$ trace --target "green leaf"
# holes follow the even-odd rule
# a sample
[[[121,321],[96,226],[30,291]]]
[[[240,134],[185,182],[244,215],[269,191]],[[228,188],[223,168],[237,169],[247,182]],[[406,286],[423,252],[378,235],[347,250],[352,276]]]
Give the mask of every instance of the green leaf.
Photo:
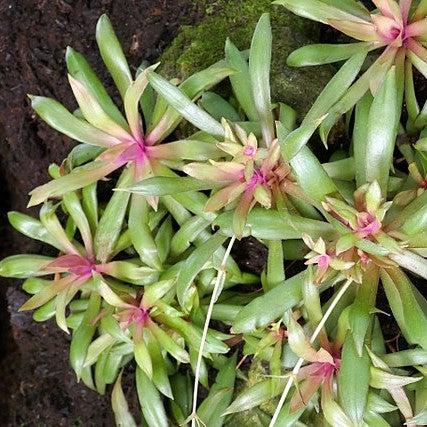
[[[54,205],[49,202],[45,202],[40,211],[40,219],[42,224],[48,232],[57,243],[63,253],[68,254],[75,254],[80,255],[76,249],[69,239],[60,222],[56,214],[56,210],[59,205]]]
[[[193,139],[185,139],[146,148],[151,158],[157,158],[161,160],[187,160],[204,161],[217,159],[222,156],[215,143],[211,142],[200,141]]]
[[[88,144],[104,147],[108,147],[121,142],[116,138],[93,126],[84,120],[78,118],[72,114],[60,103],[53,99],[37,96],[30,96],[32,107],[41,118],[51,127],[77,141]]]
[[[204,243],[195,249],[182,266],[177,281],[177,297],[181,307],[185,310],[189,310],[190,298],[190,293],[189,295],[190,288],[199,272],[200,272],[208,261],[211,260],[215,252],[220,248],[227,238],[227,237],[218,232]]]
[[[169,398],[173,399],[172,391],[168,376],[167,365],[164,359],[161,348],[158,342],[149,329],[144,329],[144,337],[153,367],[153,373],[152,380],[154,384],[160,392]]]
[[[19,212],[12,211],[8,213],[8,219],[11,225],[18,231],[24,235],[32,239],[38,240],[48,244],[60,250],[60,246],[51,236],[45,227],[38,220],[27,215],[23,214]]]
[[[376,181],[378,181],[384,196],[387,194],[387,188],[397,133],[397,121],[396,111],[398,107],[398,99],[396,83],[396,74],[395,69],[393,66],[388,73],[384,82],[373,101],[369,112],[364,150],[355,150],[356,175],[359,179],[358,186]]]
[[[139,260],[135,259],[127,261],[111,261],[104,266],[103,270],[107,275],[123,281],[135,284],[140,286],[150,284],[158,278],[159,274],[156,270],[141,264]]]
[[[249,73],[252,85],[253,98],[255,102],[255,106],[257,110],[262,128],[264,142],[268,146],[274,141],[274,126],[271,101],[270,88],[270,74],[272,41],[272,35],[270,23],[270,17],[268,13],[264,13],[260,18],[255,29],[252,40],[249,57]]]
[[[176,420],[181,426],[186,424],[186,420],[190,414],[192,409],[192,379],[191,380],[188,370],[186,375],[178,372],[170,378],[172,390],[173,390],[174,400],[170,402],[171,406],[172,412]]]
[[[143,370],[150,380],[152,380],[153,372],[153,366],[149,351],[145,342],[142,338],[136,342],[135,341],[134,348],[134,356],[139,368]]]
[[[323,415],[325,419],[329,424],[333,426],[348,427],[353,427],[353,423],[351,421],[346,415],[340,406],[334,400],[332,392],[323,386],[321,394],[321,404]]]
[[[386,50],[368,70],[349,88],[338,102],[329,110],[328,114],[320,126],[319,131],[323,143],[326,145],[329,133],[334,125],[343,114],[351,110],[362,97],[369,91],[370,87],[373,83],[381,83],[393,64],[396,54],[396,49]]]
[[[149,427],[168,427],[169,424],[165,409],[160,395],[156,388],[143,370],[138,367],[136,369],[136,378],[137,392],[143,415]]]
[[[66,318],[66,308],[68,303],[72,300],[79,290],[81,286],[81,284],[77,282],[72,282],[71,284],[60,290],[57,294],[55,300],[55,318],[57,326],[61,329],[66,333],[69,334]],[[36,296],[32,297],[36,299]]]
[[[223,414],[231,402],[233,396],[236,373],[237,352],[232,357],[228,358],[218,372],[215,382],[210,389],[208,396],[200,405],[197,411],[197,414],[205,425],[211,427],[222,427],[225,421]]]
[[[277,419],[276,425],[280,426],[281,427],[294,427],[304,411],[305,411],[306,407],[304,407],[300,409],[295,411],[291,411],[290,404],[291,403],[286,403],[283,407]]]
[[[50,319],[55,316],[56,312],[56,306],[55,308],[56,303],[55,299],[51,300],[40,307],[33,312],[33,319],[37,322],[43,322]],[[67,325],[68,323],[68,318],[67,320]]]
[[[139,114],[139,101],[146,88],[148,84],[147,71],[156,69],[159,64],[156,64],[152,66],[141,72],[134,82],[130,85],[126,91],[124,99],[124,106],[126,117],[133,135],[138,141],[143,141],[143,130],[141,126],[141,118]]]
[[[201,329],[179,317],[173,317],[170,315],[162,314],[157,316],[158,319],[167,326],[175,330],[184,337],[186,342],[190,345],[193,351],[194,363],[197,359],[198,349],[200,345],[202,334],[202,329]],[[229,349],[227,345],[212,335],[212,331],[210,330],[207,336],[205,348],[205,353],[206,357],[209,353],[227,353]],[[160,339],[156,336],[160,340]]]
[[[361,23],[366,23],[364,19],[370,19],[366,9],[362,5],[350,0],[341,1],[337,0],[334,1],[330,0],[326,1],[318,0],[276,0],[272,3],[275,4],[282,5],[294,13],[300,16],[326,24],[328,24],[331,19],[341,20],[346,21],[346,20],[355,21]]]
[[[342,407],[347,415],[355,425],[359,425],[363,424],[363,419],[365,412],[369,388],[370,366],[370,359],[365,349],[360,357],[351,335],[348,333],[342,350],[341,361],[341,367],[339,371],[338,388],[339,400]]]
[[[81,81],[91,92],[94,95],[104,111],[122,127],[126,130],[130,129],[126,121],[120,111],[111,99],[102,83],[93,70],[84,56],[70,47],[67,47],[66,52],[66,63],[69,74]]]
[[[130,204],[128,225],[132,242],[142,261],[151,267],[157,269],[161,269],[161,262],[159,256],[157,247],[150,229],[148,225],[149,215],[148,217],[149,210],[149,206],[146,200],[141,196],[133,193]]]
[[[398,253],[391,253],[389,256],[390,258],[402,267],[418,275],[427,280],[427,264],[426,259],[420,256],[413,252],[407,250],[403,250]]]
[[[369,120],[370,111],[373,100],[373,96],[368,91],[356,105],[355,110],[355,119],[353,135],[354,166],[356,181],[356,185],[359,187],[365,183],[365,166],[364,162],[366,158],[366,145],[368,128],[367,124]]]
[[[363,275],[362,283],[359,286],[355,300],[351,307],[351,310],[349,318],[350,326],[355,344],[357,352],[361,357],[364,346],[365,339],[370,323],[371,325],[372,315],[375,309],[375,305],[379,280],[379,269],[375,266],[368,266],[366,271]]]
[[[113,162],[95,161],[75,169],[68,174],[53,180],[48,183],[38,187],[30,192],[31,198],[28,204],[28,207],[34,206],[39,204],[51,197],[59,197],[67,192],[76,190],[91,184],[104,178],[119,167]]]
[[[190,247],[191,243],[195,240],[210,223],[203,218],[196,216],[192,216],[187,220],[185,221],[175,233],[172,238],[171,243],[171,254],[175,257],[181,254]]]
[[[0,261],[0,276],[14,278],[24,278],[42,276],[50,273],[43,272],[43,269],[48,263],[53,261],[54,258],[38,255],[29,255],[24,254],[20,255],[16,255],[5,258]]]
[[[154,323],[150,323],[149,328],[153,335],[159,343],[163,350],[167,351],[170,355],[178,361],[182,363],[189,363],[190,359],[188,354],[182,347],[178,345],[174,339],[170,336],[162,329]]]
[[[294,67],[312,66],[332,63],[345,60],[357,54],[362,53],[366,54],[370,50],[377,48],[376,44],[365,42],[359,42],[361,43],[338,44],[313,44],[301,47],[290,54],[287,59],[287,65]]]
[[[95,252],[98,260],[104,263],[108,260],[115,247],[121,231],[128,203],[130,197],[130,193],[124,192],[115,192],[109,201],[100,219],[94,239]],[[120,178],[118,185],[119,188],[128,186],[132,178],[132,168],[124,170]]]
[[[316,129],[328,113],[335,103],[339,101],[347,91],[357,76],[363,64],[366,57],[366,53],[361,53],[353,56],[345,63],[325,87],[305,117],[300,127],[295,130],[288,135],[282,133],[282,137],[279,136],[279,142],[281,139],[282,152],[285,159],[289,161],[294,157],[309,140]]]
[[[117,320],[112,315],[104,315],[101,319],[101,330],[110,335],[120,342],[124,342],[133,343],[127,332],[122,329],[119,324]]]
[[[120,347],[119,346],[112,349],[108,352],[102,372],[103,381],[107,384],[112,384],[116,379],[119,373],[121,366],[123,358],[123,353],[119,351]],[[132,353],[132,347],[130,347],[130,353]]]
[[[308,234],[314,239],[321,237],[327,238],[335,235],[334,227],[325,222],[301,217],[294,215],[283,215],[272,209],[268,210],[256,207],[249,213],[243,235],[245,237],[250,235],[261,240],[276,240],[301,239],[303,234]],[[233,212],[225,212],[217,217],[214,224],[220,227],[222,233],[230,237],[234,235],[232,224]]]
[[[353,157],[349,157],[343,159],[337,160],[322,164],[323,169],[325,170],[329,177],[336,180],[353,181],[355,177],[355,166]]]
[[[187,96],[190,100],[195,101],[201,96],[204,91],[209,89],[231,74],[233,70],[225,65],[224,61],[220,61],[215,64],[190,76],[179,86],[179,90]],[[173,105],[169,107],[166,99],[159,97],[154,114],[153,122],[150,126],[150,133],[146,139],[154,145],[157,142],[161,141],[174,131],[182,119],[179,110],[173,108]],[[155,123],[155,128],[151,130]]]
[[[92,234],[89,222],[86,216],[79,199],[76,193],[72,192],[69,192],[63,195],[63,201],[65,208],[79,230],[86,250],[91,258],[93,254]]]
[[[119,125],[104,111],[94,95],[86,88],[82,82],[70,75],[68,77],[70,85],[83,115],[88,122],[96,128],[104,130],[108,134],[113,136],[122,142],[128,141],[132,141],[132,136],[124,129]]]
[[[58,325],[67,332],[64,316],[65,306],[66,301],[63,300],[69,288],[75,284],[72,277],[63,277],[65,278],[50,282],[37,293],[28,300],[20,307],[19,311],[32,310],[45,304],[54,298],[55,300],[55,312],[57,320],[59,319]],[[62,307],[57,303],[62,303]]]
[[[35,277],[31,277],[31,278],[26,279],[22,285],[22,289],[26,292],[33,295],[39,292],[46,286],[47,286],[52,283],[51,280],[46,280]]]
[[[282,240],[269,240],[268,243],[268,248],[267,271],[266,277],[267,287],[267,291],[275,287],[281,283],[285,281],[284,260]]]
[[[128,404],[121,385],[122,373],[120,373],[114,386],[112,392],[111,399],[111,403],[113,411],[115,416],[115,420],[117,427],[136,427],[137,425],[131,414],[129,410]]]
[[[220,96],[213,92],[207,92],[202,95],[200,100],[200,104],[203,109],[207,112],[214,118],[220,122],[224,118],[229,121],[234,122],[240,121],[240,116],[232,105]]]
[[[371,366],[371,378],[370,383],[371,387],[379,389],[386,389],[391,390],[406,386],[406,385],[420,381],[423,377],[413,377],[400,375],[396,375],[390,372]]]
[[[114,307],[126,307],[126,303],[113,291],[107,283],[103,280],[101,275],[97,273],[94,273],[94,281],[96,285],[97,290],[102,297],[105,302],[110,305]]]
[[[263,295],[256,298],[244,307],[238,314],[233,324],[233,328],[234,333],[248,333],[264,327],[268,325],[272,322],[282,317],[286,310],[290,309],[302,300],[302,287],[304,283],[305,271],[292,277]]]
[[[243,411],[254,408],[267,401],[279,395],[283,390],[284,386],[284,382],[279,383],[279,386],[275,386],[276,383],[271,379],[266,379],[255,384],[242,392],[237,397],[227,409],[224,414],[230,414]]]
[[[116,338],[112,336],[108,333],[105,333],[96,338],[89,346],[88,349],[85,362],[84,363],[84,367],[92,366],[97,360],[99,356],[116,342]]]
[[[251,80],[248,63],[246,58],[228,38],[225,45],[225,55],[227,62],[237,71],[229,77],[234,94],[249,120],[253,122],[259,122],[259,116],[256,108],[252,90]]]
[[[390,368],[420,365],[427,365],[427,350],[416,348],[412,349],[399,351],[392,353],[381,355],[381,358]]]
[[[320,201],[324,200],[326,195],[336,192],[337,188],[331,178],[329,177],[319,161],[307,146],[301,148],[299,152],[290,160],[290,164],[295,175],[299,185],[307,195],[315,200]]]
[[[92,292],[89,300],[89,304],[81,323],[77,330],[74,330],[70,346],[70,363],[76,374],[79,380],[81,377],[85,362],[88,348],[96,331],[96,327],[94,321],[98,315],[101,305],[101,298],[98,293]]]
[[[411,283],[405,274],[398,268],[381,270],[381,277],[384,288],[390,307],[403,334],[407,341],[411,344],[419,344],[425,351],[427,348],[427,336],[425,333],[427,326],[427,319],[414,294]]]
[[[201,109],[183,92],[178,88],[159,75],[153,72],[148,72],[148,79],[155,90],[168,101],[168,103],[186,119],[196,127],[214,136],[223,137],[224,131],[221,125],[207,113]]]
[[[149,85],[145,90],[142,95],[139,101],[143,116],[146,127],[148,127],[152,120],[155,107],[156,101],[157,96],[153,88]],[[148,63],[144,62],[138,69],[136,73],[136,77],[138,77],[140,73],[148,67]]]
[[[400,216],[400,220],[403,220],[403,225],[402,223],[401,229],[404,233],[410,236],[416,235],[423,232],[427,229],[427,192],[425,191],[407,206],[403,211]]]
[[[377,394],[372,391],[370,391],[368,395],[367,405],[366,409],[373,412],[378,413],[385,413],[394,411],[398,408],[397,407],[393,405],[383,398],[381,397]]]
[[[124,189],[124,190],[144,196],[158,196],[173,195],[177,193],[192,191],[207,190],[212,189],[213,185],[212,182],[206,182],[190,177],[171,177],[158,176],[145,179]]]
[[[98,211],[97,188],[97,182],[94,183],[87,186],[82,189],[82,205],[86,216],[89,222],[93,234],[97,228],[98,222]]]
[[[168,258],[170,251],[171,241],[173,234],[172,222],[169,216],[161,225],[155,237],[155,243],[157,247],[158,251],[158,255],[161,263],[165,263]]]
[[[66,169],[71,171],[77,167],[84,165],[84,164],[95,160],[105,149],[105,147],[96,146],[83,143],[75,146],[70,152],[65,160],[65,164],[64,165]]]
[[[118,39],[107,15],[102,15],[97,22],[96,31],[96,38],[102,58],[114,81],[119,91],[122,98],[124,98],[126,91],[132,82],[132,78],[129,67]]]
[[[144,294],[142,300],[144,307],[152,307],[156,302],[164,297],[173,287],[175,283],[175,278],[172,279],[159,281],[159,282],[149,285],[144,288]]]

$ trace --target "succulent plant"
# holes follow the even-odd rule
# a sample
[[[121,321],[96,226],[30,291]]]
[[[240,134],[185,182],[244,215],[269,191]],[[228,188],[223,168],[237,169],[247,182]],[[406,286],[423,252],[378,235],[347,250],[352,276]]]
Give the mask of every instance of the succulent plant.
[[[417,284],[427,278],[427,206],[424,114],[416,105],[411,65],[423,71],[424,1],[374,1],[378,9],[371,13],[357,1],[281,0],[277,2],[306,17],[324,22],[362,41],[352,45],[303,47],[288,59],[293,66],[347,60],[302,119],[271,92],[269,80],[273,41],[268,13],[261,16],[248,51],[241,51],[227,39],[224,59],[181,82],[166,80],[145,62],[133,77],[107,16],[101,17],[96,28],[99,50],[123,100],[124,115],[113,102],[83,56],[69,48],[67,54],[68,77],[80,109],[72,114],[51,98],[31,97],[32,104],[39,116],[57,130],[80,142],[63,162],[48,169],[53,180],[33,191],[30,205],[42,204],[39,220],[17,212],[9,213],[10,224],[23,234],[52,246],[51,255],[15,255],[0,261],[0,276],[26,279],[22,288],[32,296],[21,309],[35,309],[33,317],[39,322],[55,317],[58,327],[71,334],[70,363],[78,379],[101,394],[112,384],[111,402],[117,425],[136,426],[122,387],[122,377],[133,373],[144,422],[151,427],[174,425],[243,425],[238,413],[250,414],[246,425],[335,425],[340,426],[426,424],[427,302]],[[267,247],[267,260],[260,276],[244,272],[232,257],[236,242],[250,236]],[[319,126],[324,140],[339,116],[348,113],[345,127],[352,144],[345,143],[323,165],[316,156],[318,147],[308,141]],[[369,51],[384,48],[382,56],[357,80]],[[400,125],[404,79],[409,122]],[[396,329],[401,350],[383,335],[387,326]],[[209,90],[221,80],[225,84],[221,95]],[[102,181],[113,178],[114,192]],[[254,380],[253,371],[261,371],[261,378]]]

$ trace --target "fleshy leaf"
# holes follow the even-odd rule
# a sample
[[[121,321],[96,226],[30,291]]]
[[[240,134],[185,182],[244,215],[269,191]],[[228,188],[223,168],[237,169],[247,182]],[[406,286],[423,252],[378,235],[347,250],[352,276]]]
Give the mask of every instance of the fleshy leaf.
[[[70,113],[64,106],[54,99],[37,96],[30,96],[32,107],[41,118],[51,127],[77,141],[88,144],[104,147],[110,147],[121,142],[120,140],[109,134],[95,127],[83,120]]]
[[[269,147],[274,139],[274,125],[272,111],[270,89],[270,70],[272,42],[272,37],[269,14],[265,13],[261,17],[258,22],[253,35],[249,58],[249,74],[251,79],[253,96],[260,120],[262,128],[264,143]]]
[[[124,98],[126,91],[132,82],[132,77],[125,56],[109,19],[106,15],[102,15],[97,22],[96,31],[96,38],[102,58],[110,73],[123,99]]]
[[[122,373],[120,373],[113,388],[111,396],[111,403],[115,418],[116,425],[119,427],[136,427],[137,425],[131,414],[129,410],[128,404],[121,385]]]
[[[222,137],[224,135],[224,131],[221,125],[207,113],[201,109],[183,92],[178,88],[159,75],[153,72],[148,72],[148,78],[150,83],[156,91],[168,101],[172,107],[176,109],[180,114],[196,127],[214,136]]]

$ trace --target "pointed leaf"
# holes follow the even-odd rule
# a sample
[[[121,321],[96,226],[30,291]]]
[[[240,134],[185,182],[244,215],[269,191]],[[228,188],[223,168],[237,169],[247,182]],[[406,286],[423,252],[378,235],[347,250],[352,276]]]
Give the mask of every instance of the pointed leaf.
[[[156,269],[161,269],[161,262],[159,256],[157,247],[148,224],[149,216],[148,218],[149,209],[148,202],[141,196],[137,194],[133,194],[131,200],[130,205],[128,225],[132,242],[142,261],[149,266]]]
[[[207,113],[199,108],[194,102],[178,88],[170,83],[159,75],[153,72],[148,72],[148,79],[155,90],[169,102],[171,106],[175,109],[186,119],[195,126],[204,131],[214,136],[222,137],[224,135],[224,131],[221,125]]]
[[[107,92],[102,83],[89,64],[85,57],[75,50],[70,47],[67,47],[66,54],[66,63],[69,74],[78,79],[89,89],[96,98],[98,102],[106,113],[122,127],[126,130],[129,128],[128,124],[119,110]]]
[[[49,98],[37,96],[30,96],[32,107],[41,118],[51,127],[77,141],[88,144],[104,147],[110,147],[121,142],[117,138],[93,126],[84,120],[78,118],[72,114],[61,104],[55,100]]]
[[[243,109],[247,117],[254,122],[258,122],[259,118],[254,99],[252,89],[248,63],[246,58],[228,38],[225,47],[225,55],[227,62],[237,71],[229,77],[233,90],[233,92],[239,102],[239,104]]]
[[[365,144],[365,151],[359,158],[358,151],[355,152],[356,174],[360,179],[357,185],[360,185],[377,180],[382,190],[383,195],[387,195],[387,188],[395,143],[397,130],[397,118],[396,113],[398,106],[398,98],[397,93],[395,68],[393,67],[389,72],[381,88],[375,97],[370,109],[367,127],[367,132]]]
[[[137,425],[131,414],[129,410],[128,404],[121,385],[122,373],[120,373],[114,386],[112,392],[111,399],[111,403],[113,411],[115,416],[115,420],[117,427],[136,427]]]
[[[265,13],[260,18],[255,29],[252,40],[249,58],[249,73],[251,80],[253,97],[260,120],[262,128],[264,142],[268,147],[274,141],[274,125],[272,111],[270,89],[270,71],[272,43],[272,35],[269,14]]]
[[[184,263],[180,271],[177,281],[177,297],[180,304],[184,309],[188,309],[190,288],[199,272],[202,270],[205,265],[212,257],[216,251],[220,248],[227,238],[227,237],[218,232],[203,244],[194,250]]]
[[[102,58],[110,73],[123,99],[126,92],[132,81],[132,77],[125,56],[109,19],[106,15],[102,15],[97,22],[96,31],[96,38]]]
[[[137,366],[136,373],[136,379],[137,391],[140,404],[145,420],[149,427],[168,427],[169,425],[168,419],[165,411],[161,397],[159,393],[149,378],[144,372],[144,371]]]
[[[364,418],[369,388],[370,364],[370,358],[365,350],[360,357],[358,354],[353,339],[348,333],[342,350],[341,361],[341,366],[339,372],[338,394],[340,403],[342,407],[347,415],[355,425],[361,425]]]
[[[173,195],[180,192],[207,190],[212,188],[212,183],[203,181],[190,177],[169,177],[155,176],[157,177],[147,178],[125,189],[127,191],[143,196],[156,196]]]
[[[70,75],[68,77],[72,89],[83,115],[87,121],[95,127],[95,128],[103,130],[110,135],[116,138],[122,142],[127,141],[132,141],[131,135],[127,132],[111,118],[106,113],[96,99],[84,85],[77,79]]]
[[[373,44],[362,42],[360,43],[338,44],[313,44],[305,46],[294,51],[287,57],[287,65],[294,67],[298,67],[319,65],[332,63],[345,60],[359,53],[365,53],[377,47]]]
[[[124,192],[115,192],[109,201],[100,220],[94,239],[95,252],[98,260],[104,263],[108,260],[115,247],[117,241],[122,228],[123,223],[127,208],[128,202],[130,197],[130,193]],[[132,169],[127,169],[122,173],[117,187],[127,187],[131,181]]]

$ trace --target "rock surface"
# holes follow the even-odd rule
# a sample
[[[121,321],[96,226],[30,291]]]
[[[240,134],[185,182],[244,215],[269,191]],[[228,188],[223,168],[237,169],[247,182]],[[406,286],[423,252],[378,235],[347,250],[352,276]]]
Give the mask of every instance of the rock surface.
[[[262,13],[270,11],[273,34],[273,54],[271,74],[271,86],[274,101],[288,103],[302,115],[308,110],[320,92],[332,76],[333,67],[319,67],[291,68],[286,65],[286,58],[293,50],[307,44],[320,41],[319,26],[311,21],[296,16],[281,6],[272,5],[270,0],[252,0],[236,1],[220,0],[214,1],[196,0],[196,3],[203,5],[206,11],[205,17],[197,25],[184,27],[168,49],[161,55],[162,67],[162,72],[171,77],[177,77],[184,78],[199,70],[203,69],[224,57],[224,47],[227,36],[241,50],[249,48],[253,32],[257,22]]]

